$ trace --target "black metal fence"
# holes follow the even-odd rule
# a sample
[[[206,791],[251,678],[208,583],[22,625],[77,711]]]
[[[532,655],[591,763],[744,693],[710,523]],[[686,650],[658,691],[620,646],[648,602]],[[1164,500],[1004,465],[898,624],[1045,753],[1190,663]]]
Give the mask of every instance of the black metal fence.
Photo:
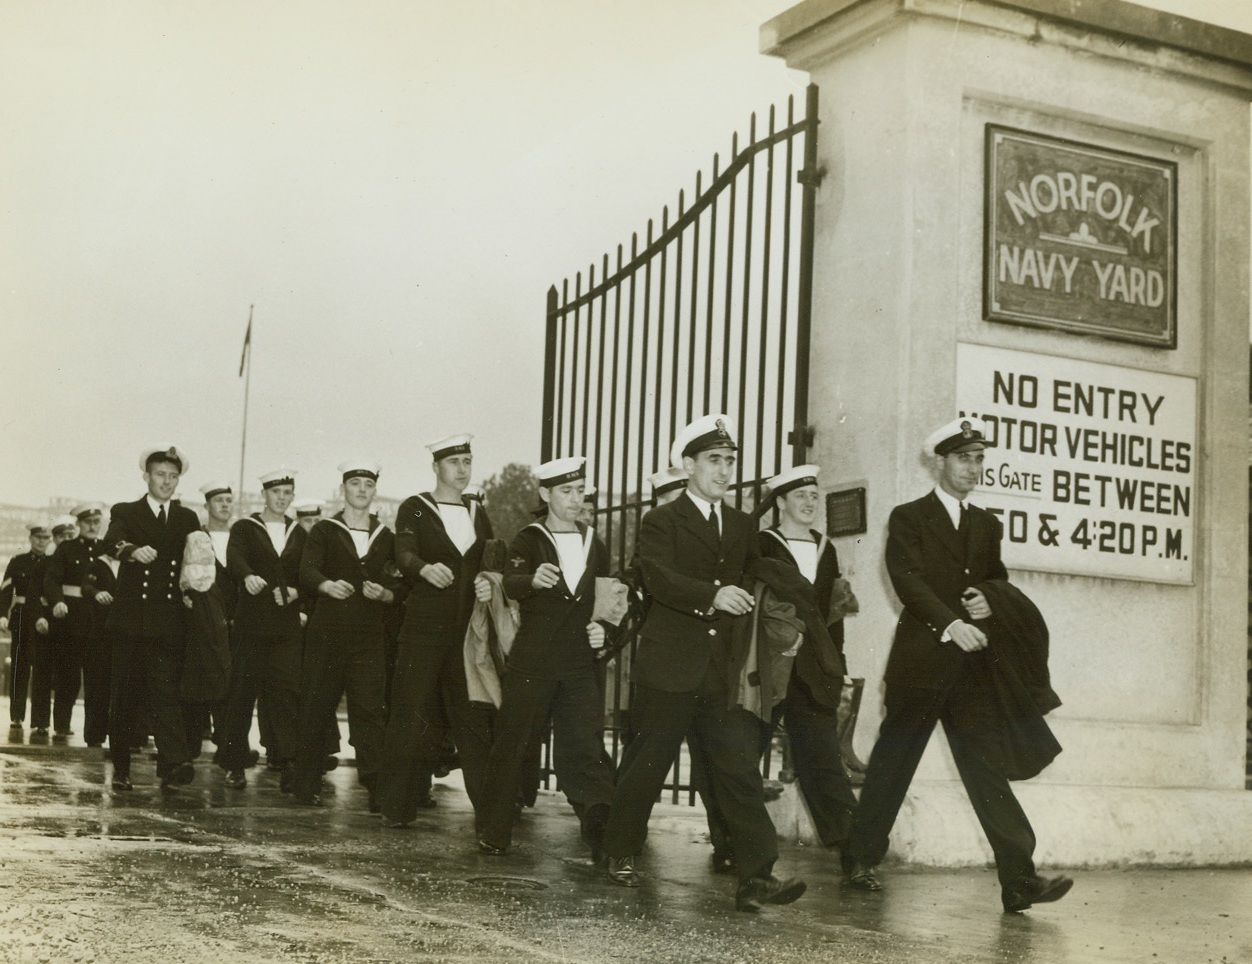
[[[795,98],[789,98],[783,122],[771,107],[763,132],[753,114],[744,144],[736,133],[725,166],[715,153],[709,178],[697,172],[692,196],[680,190],[675,209],[663,208],[659,224],[650,220],[642,238],[635,232],[629,242],[548,291],[542,459],[586,455],[589,479],[598,489],[597,525],[620,572],[628,566],[640,518],[650,502],[644,480],[668,462],[669,445],[678,430],[694,418],[710,412],[727,412],[737,422],[740,446],[735,504],[748,509],[758,500],[761,483],[784,466],[803,461],[812,438],[807,418],[815,193],[821,177],[816,161],[818,89],[807,87],[803,118],[795,118]],[[609,721],[616,758],[630,651],[616,661],[608,682]],[[680,781],[676,773],[673,790],[677,799]]]

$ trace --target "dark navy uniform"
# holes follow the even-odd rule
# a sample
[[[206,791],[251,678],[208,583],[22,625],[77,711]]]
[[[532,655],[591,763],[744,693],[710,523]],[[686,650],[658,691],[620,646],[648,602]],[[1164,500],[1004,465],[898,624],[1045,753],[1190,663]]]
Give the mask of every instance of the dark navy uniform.
[[[470,713],[464,666],[464,639],[474,601],[473,582],[481,568],[484,542],[493,536],[488,516],[470,499],[461,499],[470,516],[476,538],[463,555],[448,535],[433,494],[425,493],[405,499],[396,515],[395,558],[409,591],[405,604],[405,618],[400,631],[384,745],[384,760],[378,793],[385,821],[400,824],[413,821],[420,801],[427,795],[430,776],[443,755],[435,694],[441,695],[451,724],[467,790],[473,802],[477,796],[491,741],[480,716]],[[419,574],[427,564],[444,563],[454,575],[454,581],[446,589],[438,589]]]
[[[326,722],[346,692],[350,741],[355,750],[358,779],[370,792],[372,802],[381,765],[385,721],[387,632],[391,611],[397,601],[368,600],[361,588],[367,580],[397,593],[401,585],[394,559],[394,533],[371,514],[364,556],[360,554],[342,512],[316,523],[310,531],[301,562],[300,587],[306,599],[315,600],[306,630],[302,704],[293,792],[303,802],[313,802],[326,756]],[[343,601],[319,594],[321,584],[341,580],[353,584],[354,593]]]
[[[270,764],[287,765],[295,758],[297,743],[297,719],[299,712],[302,641],[299,606],[293,601],[280,606],[274,596],[274,590],[298,590],[300,561],[307,537],[305,531],[293,519],[285,518],[285,540],[280,553],[275,548],[259,512],[233,524],[228,545],[228,572],[239,588],[233,625],[231,687],[217,760],[223,770],[241,770],[251,765],[249,740],[254,708],[259,699],[265,702],[274,733],[272,744],[267,747]],[[249,574],[264,578],[267,587],[254,596],[242,585]]]
[[[104,542],[106,551],[120,562],[114,599],[107,616],[106,629],[113,641],[112,696],[109,717],[109,738],[115,783],[130,778],[129,748],[142,743],[141,718],[147,708],[158,751],[157,772],[163,779],[191,760],[179,691],[185,646],[184,612],[179,585],[183,552],[187,536],[201,527],[196,513],[173,500],[167,503],[164,523],[146,498],[113,506]],[[138,548],[149,545],[158,555],[148,564],[132,558]]]
[[[46,732],[51,724],[52,696],[55,673],[52,645],[49,633],[51,616],[47,602],[44,585],[50,555],[34,558],[24,590],[26,601],[23,612],[23,638],[30,651],[31,674],[30,679],[31,725],[34,730]]]
[[[644,844],[649,816],[683,740],[689,731],[700,741],[709,761],[709,780],[727,822],[741,880],[768,877],[778,856],[775,830],[765,808],[762,779],[757,763],[761,721],[740,707],[729,708],[729,623],[734,617],[711,608],[720,586],[739,585],[748,562],[760,554],[751,517],[722,503],[720,539],[687,494],[650,511],[642,519],[638,547],[641,570],[651,600],[632,669],[635,688],[631,711],[635,734],[623,755],[605,845],[606,853],[615,860],[635,856]]]
[[[550,589],[535,589],[531,579],[544,562],[561,568],[554,535],[540,522],[522,528],[511,545],[503,581],[506,594],[519,603],[521,617],[502,681],[502,703],[495,721],[494,738],[477,812],[480,839],[492,849],[509,847],[517,797],[525,776],[529,746],[541,739],[551,718],[554,729],[554,767],[559,784],[584,824],[584,836],[597,848],[613,797],[613,769],[604,751],[603,732],[605,712],[603,690],[587,631],[594,610],[596,578],[608,574],[608,553],[602,541],[586,525],[578,524],[587,566],[576,586],[570,587],[563,578]]]
[[[67,735],[70,731],[72,713],[82,685],[83,669],[91,643],[90,603],[84,596],[83,583],[86,570],[104,550],[101,539],[89,539],[81,535],[58,544],[48,563],[44,580],[44,597],[48,600],[54,695],[53,726],[56,734]],[[54,611],[59,604],[64,604],[68,611],[63,617],[58,617]]]
[[[29,587],[32,579],[32,571],[43,554],[31,550],[12,556],[6,568],[0,586],[0,613],[8,616],[11,639],[10,652],[10,683],[9,690],[11,723],[20,725],[24,722],[29,690],[34,642],[27,634],[34,635],[33,620],[26,614],[35,612],[38,606],[27,607]]]
[[[784,720],[791,746],[794,771],[820,840],[827,846],[845,846],[856,801],[848,774],[843,764],[838,726],[839,693],[813,684],[813,677],[805,678],[803,661],[798,657],[793,666],[785,699],[775,711],[775,721]],[[815,588],[819,608],[838,652],[842,657],[844,640],[844,621],[829,622],[832,587],[840,575],[837,553],[832,543],[816,531],[810,530],[810,537],[818,547]],[[759,533],[761,556],[779,559],[799,568],[785,537],[778,529],[772,528]]]
[[[88,603],[89,621],[89,643],[83,665],[84,699],[85,718],[84,725],[84,739],[89,746],[101,746],[108,738],[112,651],[112,636],[107,630],[108,615],[117,590],[117,579],[120,563],[110,557],[98,556],[86,569],[83,580],[83,594]],[[105,593],[110,601],[104,603]]]

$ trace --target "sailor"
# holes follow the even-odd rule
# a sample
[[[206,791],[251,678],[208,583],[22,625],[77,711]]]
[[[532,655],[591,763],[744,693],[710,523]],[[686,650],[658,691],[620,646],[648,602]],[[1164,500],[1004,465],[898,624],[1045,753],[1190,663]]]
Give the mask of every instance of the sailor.
[[[635,689],[632,705],[633,738],[623,757],[605,842],[611,880],[626,887],[640,885],[634,862],[644,843],[649,818],[671,764],[689,731],[702,741],[708,758],[710,783],[730,826],[739,882],[735,896],[737,910],[758,911],[763,904],[784,904],[796,900],[807,887],[801,879],[780,880],[771,873],[778,854],[775,830],[765,807],[762,779],[757,763],[760,721],[731,698],[729,633],[731,620],[750,614],[754,598],[740,586],[747,563],[760,556],[752,517],[723,503],[734,472],[737,448],[730,416],[715,413],[696,420],[680,431],[671,448],[671,466],[685,469],[689,482],[684,496],[644,514],[637,543],[643,578],[651,598],[632,670]]]
[[[46,741],[52,718],[53,698],[57,683],[58,653],[62,643],[61,623],[53,617],[51,603],[47,595],[47,572],[53,555],[59,546],[77,536],[77,520],[71,515],[63,515],[54,519],[51,526],[52,542],[45,557],[37,561],[32,569],[27,594],[34,619],[34,645],[32,651],[31,690],[31,703],[32,739]]]
[[[222,601],[228,616],[232,616],[237,603],[238,587],[229,575],[227,555],[234,504],[234,494],[230,481],[218,480],[201,485],[200,491],[205,500],[206,518],[204,529],[210,537],[217,563],[217,568],[215,584],[222,595]]]
[[[292,507],[299,525],[307,532],[311,531],[314,526],[322,519],[325,506],[324,500],[316,499],[306,499],[293,503]]]
[[[849,776],[843,764],[838,714],[843,678],[826,678],[812,656],[802,648],[793,665],[785,699],[775,711],[775,726],[781,716],[789,738],[794,772],[820,841],[827,847],[838,847],[846,854],[848,833],[856,803]],[[820,504],[817,465],[805,464],[783,471],[768,481],[769,498],[780,511],[780,522],[758,534],[762,557],[779,559],[799,569],[815,590],[818,608],[842,663],[844,636],[843,613],[831,608],[835,587],[841,576],[837,553],[831,541],[813,528]]]
[[[183,608],[179,586],[185,537],[200,528],[199,516],[173,498],[181,476],[190,466],[186,454],[172,445],[146,449],[138,460],[149,491],[137,501],[113,505],[105,543],[108,554],[120,561],[116,589],[105,627],[113,642],[109,735],[113,790],[131,790],[130,748],[143,742],[140,719],[148,711],[158,752],[157,773],[163,789],[188,784],[195,778],[179,694],[185,643]]]
[[[89,747],[101,747],[108,738],[112,672],[113,648],[112,636],[107,629],[109,609],[115,598],[120,562],[106,552],[101,552],[86,569],[83,579],[83,594],[88,603],[90,630],[90,647],[83,667],[85,698],[84,740]],[[97,701],[92,696],[93,692],[102,694]]]
[[[464,663],[465,636],[475,597],[474,581],[480,570],[484,543],[493,536],[488,515],[463,495],[472,473],[471,435],[449,435],[429,444],[436,484],[433,490],[410,497],[401,504],[396,517],[396,560],[408,590],[404,621],[400,630],[378,795],[385,826],[401,827],[413,822],[418,806],[430,806],[430,777],[442,757],[436,693],[442,695],[470,799],[476,802],[491,739],[480,716],[469,712]]]
[[[29,523],[27,527],[30,550],[12,556],[0,581],[0,630],[8,630],[11,634],[9,695],[10,703],[11,731],[19,732],[23,729],[31,677],[32,655],[35,644],[34,618],[39,605],[28,607],[28,588],[37,563],[43,565],[51,539],[50,529],[42,523]]]
[[[296,801],[313,806],[321,802],[319,782],[326,758],[325,725],[346,693],[350,741],[355,750],[358,781],[368,790],[370,811],[377,812],[376,790],[384,737],[386,686],[385,647],[389,609],[396,604],[401,579],[395,564],[394,535],[370,510],[375,497],[380,468],[376,462],[358,459],[340,463],[344,508],[338,513],[317,523],[310,532],[301,565],[301,586],[306,598],[316,599],[308,625],[298,746],[291,786]]]
[[[294,759],[297,743],[302,643],[299,601],[299,568],[307,534],[287,512],[295,493],[294,471],[284,467],[260,475],[264,508],[233,523],[227,551],[229,573],[240,588],[234,618],[230,694],[228,698],[217,757],[218,765],[227,771],[226,785],[235,789],[246,786],[245,769],[253,764],[249,736],[257,700],[263,702],[274,732],[267,750],[267,764],[284,771]]]
[[[518,795],[524,780],[527,748],[544,735],[551,719],[553,728],[555,771],[559,784],[582,821],[583,838],[591,848],[593,861],[599,862],[613,794],[613,770],[603,748],[604,696],[593,655],[605,645],[605,627],[592,621],[598,577],[607,577],[609,560],[606,547],[592,529],[578,519],[585,503],[585,458],[571,457],[548,461],[537,468],[540,495],[548,510],[545,521],[528,524],[512,541],[503,580],[505,593],[519,604],[521,617],[502,681],[502,697],[477,814],[478,846],[486,854],[503,854],[510,845]],[[490,601],[491,586],[481,577],[475,584],[479,600]]]
[[[64,740],[71,735],[71,717],[83,680],[83,669],[88,660],[92,643],[91,634],[90,603],[83,597],[83,581],[87,568],[104,550],[100,536],[104,507],[102,503],[92,502],[76,506],[71,514],[76,521],[77,535],[58,545],[48,563],[44,581],[44,595],[49,601],[53,666],[53,687],[55,702],[53,716],[54,739]],[[98,724],[107,718],[108,694],[99,692],[99,676],[91,681],[91,690],[84,702],[91,704],[93,723],[92,743],[101,745],[106,734],[98,732]]]

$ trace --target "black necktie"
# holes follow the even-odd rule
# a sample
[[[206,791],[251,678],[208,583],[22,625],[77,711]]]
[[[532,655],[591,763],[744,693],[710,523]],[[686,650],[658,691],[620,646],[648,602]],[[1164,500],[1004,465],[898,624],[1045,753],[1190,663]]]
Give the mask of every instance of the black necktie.
[[[160,525],[164,526],[166,522],[166,509],[163,503],[159,508],[157,519]]]
[[[715,507],[710,507],[709,527],[714,539],[720,542],[720,529],[717,511]]]

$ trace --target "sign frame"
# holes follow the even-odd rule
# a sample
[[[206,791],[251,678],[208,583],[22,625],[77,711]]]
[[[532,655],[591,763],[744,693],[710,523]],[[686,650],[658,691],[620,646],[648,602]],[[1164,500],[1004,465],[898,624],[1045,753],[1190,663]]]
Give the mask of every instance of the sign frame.
[[[1178,189],[1178,162],[989,122],[985,126],[983,293],[983,316],[988,321],[1048,329],[1171,350],[1177,347]],[[1102,319],[1089,300],[1072,298],[1069,306],[1056,301],[1049,310],[1040,305],[1041,297],[1015,299],[1008,284],[1001,284],[997,268],[1002,240],[999,213],[1010,204],[1004,199],[1006,185],[997,180],[1001,145],[1010,142],[1018,148],[1025,144],[1043,155],[1069,154],[1107,167],[1120,164],[1128,172],[1164,178],[1165,228],[1161,235],[1167,248],[1163,259],[1165,288],[1159,320],[1130,318],[1137,306],[1111,304],[1105,317],[1121,315],[1120,324]],[[1037,243],[1050,249],[1049,258],[1068,251],[1113,252],[1113,247],[1091,236],[1084,220],[1079,230],[1089,236],[1080,239],[1077,233],[1039,233]],[[1122,228],[1130,224],[1126,221],[1135,199],[1128,191],[1119,201],[1129,198],[1121,209]],[[1110,264],[1105,270],[1125,269],[1125,265]],[[1131,270],[1142,270],[1137,264]]]

